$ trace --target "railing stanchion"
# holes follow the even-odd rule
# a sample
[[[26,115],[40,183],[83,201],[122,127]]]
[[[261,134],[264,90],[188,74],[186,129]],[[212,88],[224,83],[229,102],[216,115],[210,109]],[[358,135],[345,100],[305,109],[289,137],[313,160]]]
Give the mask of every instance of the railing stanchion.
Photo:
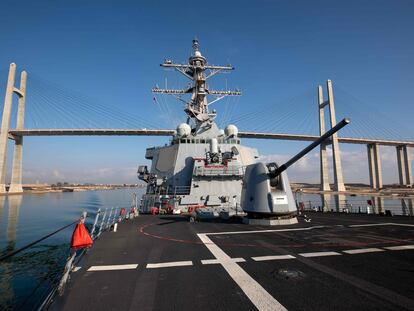
[[[111,218],[112,217],[113,209],[114,209],[113,206],[110,210],[110,211],[107,222],[106,221],[105,229],[109,227]]]
[[[117,214],[118,210],[118,207],[115,208],[113,219],[112,222],[113,225],[117,220],[117,218],[118,212]]]
[[[91,238],[93,239],[95,235],[94,232],[96,228],[97,223],[101,212],[101,209],[98,209],[95,219],[93,226],[91,230]]]
[[[102,218],[99,230],[97,237],[99,237],[103,229],[103,227],[105,223],[106,216],[108,208],[106,208]]]
[[[64,274],[60,281],[58,288],[58,291],[59,295],[62,295],[70,273],[72,269],[74,258],[75,260],[76,255],[76,251],[74,251],[70,258],[67,260],[64,271]]]

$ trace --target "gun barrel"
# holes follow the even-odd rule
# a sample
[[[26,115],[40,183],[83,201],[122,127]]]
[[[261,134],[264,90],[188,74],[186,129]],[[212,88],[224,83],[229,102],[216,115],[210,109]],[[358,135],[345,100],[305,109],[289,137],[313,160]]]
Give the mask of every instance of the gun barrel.
[[[279,175],[289,167],[292,165],[304,156],[326,140],[345,126],[351,122],[348,118],[344,118],[344,119],[331,129],[329,130],[296,155],[295,156],[272,172],[271,173],[271,177],[275,177]]]

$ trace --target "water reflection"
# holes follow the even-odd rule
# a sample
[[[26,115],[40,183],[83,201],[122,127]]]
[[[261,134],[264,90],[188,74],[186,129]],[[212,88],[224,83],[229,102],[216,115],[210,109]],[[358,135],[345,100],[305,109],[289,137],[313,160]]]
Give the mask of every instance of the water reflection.
[[[1,217],[3,217],[3,211],[8,210],[6,237],[7,243],[5,248],[0,254],[7,254],[15,249],[16,239],[16,234],[20,208],[22,200],[22,195],[16,195],[14,196],[9,196],[6,200],[6,196],[0,196],[0,209]],[[0,294],[0,306],[6,306],[11,305],[15,298],[15,294],[12,283],[13,267],[14,269],[13,262],[9,260],[0,262]],[[0,217],[0,223],[2,223],[2,219]]]
[[[7,234],[7,238],[9,251],[13,250],[15,246],[16,236],[17,226],[19,217],[19,213],[22,201],[22,195],[10,195],[12,196],[8,196],[8,213]]]
[[[16,243],[17,233],[17,229],[19,221],[19,213],[22,202],[22,195],[14,195],[9,197],[5,196],[0,196],[0,224],[2,224],[2,228],[7,228],[0,231],[0,254],[4,254],[13,251],[15,247]],[[5,215],[7,212],[7,216]]]

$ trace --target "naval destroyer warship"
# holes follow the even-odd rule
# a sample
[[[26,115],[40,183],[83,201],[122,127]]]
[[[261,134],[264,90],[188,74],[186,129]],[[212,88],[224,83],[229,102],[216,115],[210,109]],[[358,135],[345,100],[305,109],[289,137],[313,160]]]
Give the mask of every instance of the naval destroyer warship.
[[[378,215],[335,213],[313,213],[306,220],[296,216],[296,209],[286,172],[288,167],[349,122],[345,119],[283,165],[256,163],[257,150],[241,145],[236,125],[229,125],[221,131],[214,121],[217,112],[209,110],[209,105],[223,96],[238,96],[240,91],[215,91],[208,88],[207,79],[221,71],[233,70],[231,66],[210,66],[199,50],[199,42],[194,40],[192,54],[187,64],[176,64],[166,60],[161,66],[175,69],[192,81],[192,85],[186,90],[154,89],[156,93],[174,94],[180,98],[187,94],[191,97],[186,103],[187,122],[178,126],[169,145],[147,149],[146,158],[153,161],[151,167],[139,166],[138,177],[147,183],[146,193],[142,197],[140,216],[118,224],[117,230],[105,232],[94,241],[94,245],[73,267],[70,279],[63,294],[55,297],[43,305],[43,309],[64,310],[402,310],[414,310],[414,224],[410,217],[388,217]],[[192,221],[206,216],[213,221],[188,222],[188,215]],[[216,97],[212,102],[206,101],[209,96]],[[249,225],[242,222],[242,218],[248,220]]]
[[[139,166],[138,171],[139,179],[144,181],[148,184],[146,193],[142,198],[141,208],[142,212],[150,212],[154,208],[172,211],[176,213],[193,213],[219,216],[219,212],[225,212],[230,215],[241,212],[240,205],[242,182],[245,167],[254,163],[258,157],[257,150],[241,145],[237,127],[231,124],[226,126],[224,130],[220,129],[214,121],[217,115],[216,111],[209,109],[210,105],[226,96],[238,96],[242,93],[237,90],[231,91],[227,90],[223,91],[213,90],[208,87],[207,80],[220,72],[233,70],[233,66],[217,66],[208,64],[207,59],[201,54],[198,41],[193,39],[193,51],[187,64],[176,64],[167,59],[161,66],[167,68],[173,68],[190,80],[192,84],[186,89],[161,89],[157,87],[152,90],[155,94],[172,94],[185,102],[185,112],[187,116],[187,122],[179,124],[169,146],[148,148],[145,155],[146,159],[153,160],[150,170],[145,166]],[[216,98],[209,102],[207,98]],[[187,94],[188,100],[184,99]]]
[[[215,122],[217,114],[215,110],[210,111],[209,106],[227,96],[241,96],[240,90],[213,90],[208,87],[207,80],[218,73],[233,70],[232,66],[222,66],[210,65],[200,51],[198,40],[193,40],[193,50],[187,64],[175,64],[170,59],[161,64],[162,67],[175,69],[191,81],[187,89],[169,89],[153,88],[152,92],[173,95],[185,103],[185,111],[188,122],[178,125],[169,146],[147,148],[145,158],[152,161],[151,169],[144,165],[138,167],[138,178],[147,183],[147,190],[141,201],[141,212],[185,214],[190,215],[190,219],[220,217],[228,218],[246,213],[250,222],[266,224],[277,223],[295,223],[296,206],[285,169],[294,163],[349,122],[345,119],[288,162],[280,166],[275,163],[257,163],[258,151],[240,144],[237,125],[231,124],[220,130]],[[274,217],[278,222],[271,222]],[[209,97],[215,99],[209,101]],[[267,219],[251,221],[255,219]],[[188,100],[184,99],[187,94]]]

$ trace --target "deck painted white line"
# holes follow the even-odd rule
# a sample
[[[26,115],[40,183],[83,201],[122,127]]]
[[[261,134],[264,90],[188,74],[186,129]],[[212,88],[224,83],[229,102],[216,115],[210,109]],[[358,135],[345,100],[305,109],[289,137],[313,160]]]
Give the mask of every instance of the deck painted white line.
[[[150,263],[146,265],[146,268],[150,269],[157,268],[173,267],[186,266],[192,266],[194,262],[190,261],[177,261],[175,262],[156,263]]]
[[[209,259],[205,260],[201,260],[201,262],[203,265],[216,264],[220,264],[221,262],[217,259]],[[247,261],[243,258],[230,258],[230,262],[244,262]]]
[[[341,255],[340,253],[331,251],[328,251],[324,252],[318,252],[302,253],[298,254],[303,257],[319,257],[332,256]]]
[[[311,227],[299,228],[283,229],[279,229],[259,230],[242,231],[224,232],[217,232],[203,233],[203,235],[224,235],[243,234],[263,233],[280,232],[299,231],[306,231],[316,229],[326,228],[328,226],[313,226]]]
[[[72,272],[76,272],[80,270],[82,267],[78,266],[77,266],[73,268],[72,271]]]
[[[394,225],[394,223],[373,223],[371,224],[365,224],[351,225],[348,227],[364,227],[379,226],[383,226]]]
[[[293,259],[297,258],[291,255],[274,255],[272,256],[263,256],[253,257],[251,258],[255,261],[261,261],[278,260]]]
[[[342,252],[349,254],[356,254],[369,253],[378,252],[382,252],[385,250],[378,248],[365,248],[363,249],[359,249],[345,250]]]
[[[414,227],[414,224],[404,224],[400,223],[402,224],[396,223],[391,223],[394,225],[401,226]]]
[[[373,223],[371,224],[367,224],[351,225],[348,227],[362,227],[379,226],[386,226],[390,225],[397,226],[410,227],[414,227],[414,225],[413,224],[395,223]]]
[[[221,249],[205,234],[197,234],[200,239],[209,250],[213,254],[230,276],[246,295],[258,310],[268,311],[273,310],[283,311],[281,310],[288,310],[282,305],[272,296],[255,280],[236,263],[231,261],[231,258]]]
[[[401,245],[403,246],[398,246],[384,247],[384,249],[391,250],[405,250],[414,249],[414,245]]]
[[[108,265],[96,266],[92,266],[86,271],[102,271],[119,270],[127,270],[136,269],[138,266],[138,264],[124,264],[122,265]]]
[[[281,232],[305,231],[307,231],[317,229],[337,227],[339,226],[343,226],[347,227],[344,225],[335,225],[333,226],[315,226],[302,228],[280,229],[258,230],[253,230],[225,232],[216,232],[202,233],[205,235],[223,235],[244,234],[264,233]],[[369,224],[363,224],[349,225],[348,227],[354,228],[355,227],[360,227],[381,226],[387,226],[391,225],[398,226],[403,226],[414,227],[414,225],[410,224],[392,223],[373,223]]]

